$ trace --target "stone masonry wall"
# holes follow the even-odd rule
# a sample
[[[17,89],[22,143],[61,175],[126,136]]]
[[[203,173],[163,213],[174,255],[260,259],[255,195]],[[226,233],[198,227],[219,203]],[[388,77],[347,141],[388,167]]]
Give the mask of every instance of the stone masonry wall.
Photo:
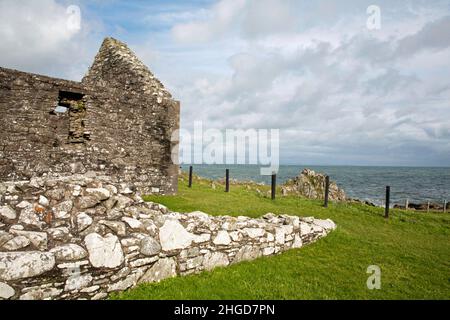
[[[179,127],[180,104],[172,98],[162,85],[125,45],[113,39],[106,39],[93,65],[81,83],[74,82],[0,68],[0,181],[21,180],[44,176],[65,176],[93,171],[100,175],[108,175],[116,177],[121,181],[131,183],[142,193],[152,193],[171,194],[176,193],[178,168],[172,161],[171,152],[177,145],[178,141],[172,141],[172,135]],[[55,107],[64,104],[78,107],[64,112],[55,112]],[[114,83],[111,78],[117,79]]]
[[[328,234],[336,226],[332,221],[268,214],[259,219],[226,216],[214,217],[201,212],[185,213],[172,212],[160,204],[143,202],[139,195],[132,191],[134,187],[104,176],[74,175],[70,177],[51,178],[35,178],[30,181],[0,183],[0,299],[105,299],[110,292],[125,290],[142,282],[154,282],[179,275],[186,275],[261,257],[277,254],[292,248],[299,248]]]

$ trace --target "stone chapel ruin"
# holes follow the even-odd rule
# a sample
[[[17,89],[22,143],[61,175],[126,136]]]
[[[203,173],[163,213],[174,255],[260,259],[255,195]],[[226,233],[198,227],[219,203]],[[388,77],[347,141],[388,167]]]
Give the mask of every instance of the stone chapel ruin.
[[[114,176],[121,182],[132,182],[140,193],[152,193],[171,194],[176,193],[178,168],[171,160],[171,150],[177,147],[171,139],[173,132],[179,128],[180,103],[174,100],[161,83],[126,45],[112,38],[106,38],[103,43],[89,71],[80,83],[0,68],[0,181],[22,180],[49,175],[61,176],[84,173],[92,171],[100,175]]]

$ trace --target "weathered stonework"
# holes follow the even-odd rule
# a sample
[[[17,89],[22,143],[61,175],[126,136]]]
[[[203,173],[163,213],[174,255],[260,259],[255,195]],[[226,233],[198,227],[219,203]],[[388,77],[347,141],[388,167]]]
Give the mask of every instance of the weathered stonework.
[[[23,180],[44,176],[61,176],[89,172],[116,177],[119,182],[130,183],[141,193],[174,194],[177,190],[178,167],[171,161],[171,151],[177,149],[177,141],[171,143],[171,136],[179,126],[179,102],[174,100],[164,87],[138,58],[123,43],[108,37],[103,43],[90,70],[80,83],[0,68],[0,181]],[[7,209],[1,207],[0,212],[2,216],[10,214]]]
[[[299,248],[325,236],[336,227],[332,221],[292,216],[268,214],[261,218],[220,216],[214,217],[201,212],[183,213],[172,212],[162,205],[144,202],[136,192],[129,192],[135,187],[121,184],[111,177],[101,176],[72,175],[58,178],[35,178],[30,181],[0,183],[0,289],[0,299],[105,299],[111,292],[125,290],[143,282],[157,282],[170,277],[186,275],[275,254],[294,248]],[[20,219],[25,209],[28,219]]]

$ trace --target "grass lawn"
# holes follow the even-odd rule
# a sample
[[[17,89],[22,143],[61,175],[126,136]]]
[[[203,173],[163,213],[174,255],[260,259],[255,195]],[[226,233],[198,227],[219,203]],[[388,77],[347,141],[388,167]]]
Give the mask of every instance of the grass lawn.
[[[186,188],[186,181],[182,178],[178,196],[148,196],[146,200],[162,203],[174,211],[185,212],[200,210],[213,215],[243,215],[258,217],[269,212],[302,216],[313,216],[317,218],[331,218],[339,227],[328,236],[311,245],[275,256],[242,263],[192,276],[169,279],[157,284],[144,284],[126,292],[112,295],[113,299],[251,299],[450,299],[450,214],[436,213],[418,213],[393,210],[389,221],[383,218],[383,209],[357,204],[331,204],[329,209],[322,208],[322,202],[292,197],[280,198],[273,201],[255,192],[256,185],[250,191],[244,186],[231,186],[231,193],[226,194],[220,184],[214,191],[208,182],[196,180],[193,189]],[[381,290],[368,290],[366,284],[369,275],[366,271],[369,265],[378,265],[381,269]],[[256,186],[263,192],[268,191],[267,187]]]

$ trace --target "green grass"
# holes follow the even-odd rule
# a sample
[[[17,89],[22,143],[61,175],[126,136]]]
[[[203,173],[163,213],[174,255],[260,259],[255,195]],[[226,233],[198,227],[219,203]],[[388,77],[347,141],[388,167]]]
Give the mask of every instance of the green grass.
[[[339,228],[328,236],[311,245],[279,255],[242,263],[193,276],[173,278],[157,284],[144,284],[126,292],[112,295],[112,299],[297,299],[450,299],[450,215],[441,213],[418,213],[393,210],[389,220],[383,219],[383,209],[356,204],[342,203],[331,204],[329,209],[322,208],[322,202],[292,197],[280,198],[273,201],[257,193],[254,188],[259,188],[263,193],[268,191],[267,187],[254,186],[250,191],[244,186],[231,186],[231,193],[226,194],[219,184],[217,190],[212,190],[208,182],[196,180],[193,189],[185,188],[186,182],[182,178],[178,196],[148,196],[146,200],[162,203],[174,211],[185,212],[200,210],[213,215],[243,215],[258,217],[269,212],[321,218],[330,218],[337,223]],[[366,271],[369,265],[379,265],[382,272],[380,290],[368,290],[366,284],[369,275]]]

